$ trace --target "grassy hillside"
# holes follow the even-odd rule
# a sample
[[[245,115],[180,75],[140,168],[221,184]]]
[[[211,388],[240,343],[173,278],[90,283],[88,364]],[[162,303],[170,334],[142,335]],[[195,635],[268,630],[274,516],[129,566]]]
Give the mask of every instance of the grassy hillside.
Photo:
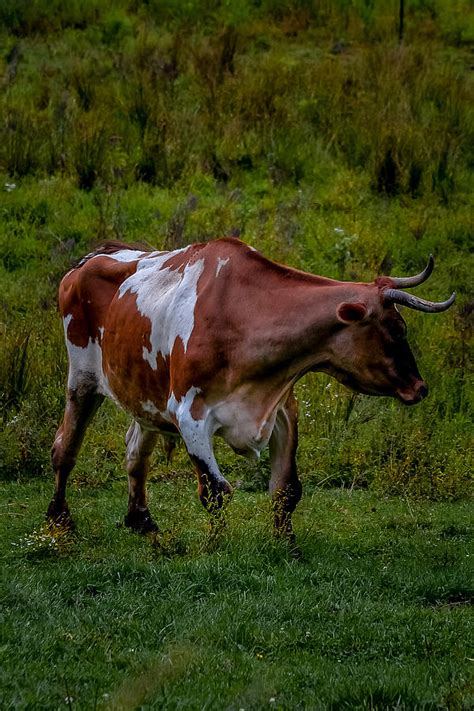
[[[0,5],[0,128],[0,329],[1,477],[22,480],[49,474],[49,448],[62,412],[66,362],[55,304],[57,284],[71,263],[100,239],[144,240],[163,249],[224,235],[238,235],[271,257],[314,272],[345,279],[370,279],[383,272],[404,275],[421,269],[431,251],[437,262],[435,275],[418,293],[439,300],[457,290],[457,306],[443,315],[405,314],[421,370],[432,389],[428,401],[410,411],[395,402],[353,395],[323,376],[308,377],[297,387],[301,408],[300,468],[306,486],[324,483],[435,497],[464,496],[469,483],[470,420],[468,348],[472,327],[472,304],[468,296],[472,242],[471,172],[473,163],[472,78],[473,17],[468,1],[415,0],[406,3],[403,43],[398,40],[398,2],[281,0],[210,2],[76,0],[72,3],[5,0]],[[75,481],[98,485],[120,475],[126,417],[107,405],[100,413],[83,449]],[[219,459],[230,480],[245,478],[247,488],[264,488],[266,462],[255,470],[220,446]],[[170,471],[189,467],[183,451],[168,470],[158,452],[157,469]]]

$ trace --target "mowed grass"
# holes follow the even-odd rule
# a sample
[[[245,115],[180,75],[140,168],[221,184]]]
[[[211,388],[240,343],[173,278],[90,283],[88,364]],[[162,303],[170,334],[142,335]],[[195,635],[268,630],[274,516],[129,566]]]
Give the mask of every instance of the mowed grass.
[[[37,482],[2,484],[2,619],[0,706],[6,709],[139,709],[472,709],[472,616],[473,584],[472,509],[467,502],[430,503],[379,497],[365,491],[307,490],[294,520],[302,557],[295,560],[286,546],[271,537],[269,503],[266,495],[237,489],[227,513],[227,528],[218,541],[209,540],[205,512],[201,508],[191,476],[183,472],[174,479],[156,479],[151,486],[151,506],[162,530],[157,538],[139,536],[117,526],[126,507],[126,481],[95,487],[72,486],[69,499],[78,526],[73,534],[48,535],[43,516],[52,488],[44,478]]]

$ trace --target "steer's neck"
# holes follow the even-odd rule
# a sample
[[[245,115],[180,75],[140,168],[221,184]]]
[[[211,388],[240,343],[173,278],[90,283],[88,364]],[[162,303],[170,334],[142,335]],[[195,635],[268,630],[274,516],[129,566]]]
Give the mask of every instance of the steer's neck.
[[[360,302],[365,300],[371,287],[367,284],[334,281],[315,278],[314,280],[295,281],[275,291],[269,290],[266,294],[267,308],[262,310],[262,332],[266,337],[266,343],[262,343],[262,348],[266,350],[266,359],[272,361],[275,368],[281,367],[287,373],[288,377],[296,379],[309,370],[324,370],[331,361],[334,340],[341,327],[336,315],[338,305],[343,302]]]

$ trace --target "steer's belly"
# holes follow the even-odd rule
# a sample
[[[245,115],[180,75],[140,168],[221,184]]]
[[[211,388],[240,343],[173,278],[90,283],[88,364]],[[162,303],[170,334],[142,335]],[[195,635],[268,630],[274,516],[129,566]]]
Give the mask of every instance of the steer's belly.
[[[251,459],[258,459],[261,451],[267,446],[274,427],[276,415],[276,409],[270,413],[262,414],[261,408],[251,406],[242,402],[234,402],[230,401],[214,408],[214,415],[218,424],[216,434],[224,439],[232,448],[235,452]]]

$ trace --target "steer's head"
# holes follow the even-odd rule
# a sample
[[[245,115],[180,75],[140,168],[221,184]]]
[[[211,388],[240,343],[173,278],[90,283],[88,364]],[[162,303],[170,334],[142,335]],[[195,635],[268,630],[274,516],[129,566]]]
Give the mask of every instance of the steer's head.
[[[416,286],[426,280],[432,271],[434,262],[431,256],[425,271],[413,277],[405,278],[380,277],[373,285],[360,285],[360,299],[339,302],[336,310],[338,329],[335,337],[330,366],[327,370],[344,384],[359,392],[374,395],[387,395],[397,397],[406,405],[416,404],[427,395],[428,389],[420,374],[406,337],[407,333],[406,325],[396,306],[400,304],[416,310],[430,313],[443,311],[449,308],[455,300],[455,293],[446,302],[430,302],[406,293],[401,289]]]

